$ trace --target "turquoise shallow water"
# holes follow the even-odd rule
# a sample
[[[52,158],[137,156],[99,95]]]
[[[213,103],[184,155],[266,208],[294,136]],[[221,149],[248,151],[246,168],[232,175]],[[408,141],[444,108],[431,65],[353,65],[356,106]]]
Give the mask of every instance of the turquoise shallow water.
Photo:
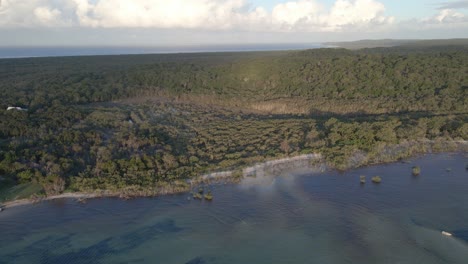
[[[187,200],[188,195],[136,199],[127,201],[116,199],[95,199],[83,204],[67,199],[8,209],[0,214],[0,263],[176,263],[180,264],[237,263],[444,263],[468,263],[468,172],[464,169],[468,159],[465,153],[428,155],[403,162],[368,167],[341,173],[332,171],[318,174],[286,175],[259,181],[251,180],[241,185],[222,185],[212,187],[214,198],[212,202]],[[419,177],[411,177],[411,167],[416,164],[423,170]],[[383,180],[379,186],[369,182],[372,175],[381,175]],[[368,184],[359,185],[360,174],[368,176]],[[453,237],[442,236],[442,230],[454,233]]]

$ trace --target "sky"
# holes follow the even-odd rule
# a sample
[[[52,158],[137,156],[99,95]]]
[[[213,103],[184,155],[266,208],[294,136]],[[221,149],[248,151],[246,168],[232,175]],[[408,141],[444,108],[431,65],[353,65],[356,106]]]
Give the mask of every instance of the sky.
[[[347,41],[363,39],[421,39],[464,38],[468,37],[468,0],[288,0],[84,0],[0,0],[0,46],[151,46],[217,44],[290,43],[316,43],[330,41]]]

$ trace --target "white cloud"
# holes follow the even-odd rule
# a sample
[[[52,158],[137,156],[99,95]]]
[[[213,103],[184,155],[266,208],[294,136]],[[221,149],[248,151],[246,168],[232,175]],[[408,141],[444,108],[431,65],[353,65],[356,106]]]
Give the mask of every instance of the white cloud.
[[[33,12],[35,16],[40,23],[44,25],[58,25],[61,23],[60,19],[61,13],[62,12],[57,9],[53,9],[46,7],[36,7]]]
[[[415,19],[407,21],[404,21],[401,23],[401,27],[411,29],[446,29],[461,28],[468,27],[468,18],[463,14],[456,11],[452,9],[441,9],[438,13],[433,15],[433,16],[420,19]]]
[[[78,25],[79,24],[94,27],[98,26],[98,22],[96,21],[92,18],[90,18],[90,14],[93,10],[95,7],[86,0],[72,0],[75,5],[75,13]]]
[[[327,19],[327,26],[334,30],[349,26],[360,27],[378,26],[393,23],[394,19],[393,17],[388,17],[384,15],[385,7],[382,3],[372,0],[359,0],[355,1],[341,0],[337,0],[331,10],[329,17]]]
[[[33,27],[48,26],[59,27],[72,25],[73,10],[70,8],[73,8],[68,1],[46,0],[0,0],[0,27],[6,28],[21,27]]]
[[[318,0],[303,0],[291,1],[278,4],[269,13],[264,7],[252,7],[246,0],[0,0],[0,27],[77,26],[99,28],[180,28],[218,30],[231,29],[249,31],[287,31],[298,32],[325,31],[329,32],[378,29],[393,22],[393,18],[385,15],[385,6],[376,0],[337,0],[331,8],[327,10]]]
[[[313,1],[303,0],[295,2],[288,2],[279,4],[274,7],[272,13],[272,20],[276,23],[281,25],[292,26],[300,22],[305,23],[315,24],[319,24],[319,16],[321,11],[323,11],[323,6]]]
[[[432,16],[420,19],[414,19],[406,21],[402,21],[399,25],[399,29],[421,30],[425,30],[436,29],[443,30],[462,29],[468,27],[468,17],[462,13],[458,12],[453,9],[442,9]]]
[[[466,18],[464,14],[454,11],[456,10],[450,9],[443,9],[434,17],[429,19],[428,22],[443,23],[453,23],[466,22]]]
[[[125,0],[100,0],[94,5],[89,3],[88,0],[73,0],[77,5],[77,14],[79,23],[84,26],[103,27],[146,27],[169,28],[226,28],[231,27],[233,23],[240,22],[244,19],[248,19],[249,13],[242,13],[241,10],[246,5],[243,0],[227,0],[223,1],[205,0],[135,0],[131,1]]]
[[[437,8],[441,10],[446,9],[457,9],[468,8],[468,1],[466,0],[462,0],[464,1],[456,1],[444,2],[437,4],[436,5],[440,6]]]

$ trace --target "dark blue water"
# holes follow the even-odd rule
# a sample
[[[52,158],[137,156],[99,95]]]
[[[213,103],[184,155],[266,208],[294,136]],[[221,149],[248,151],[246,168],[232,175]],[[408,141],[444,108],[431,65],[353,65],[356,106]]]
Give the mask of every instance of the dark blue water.
[[[306,44],[300,43],[302,44],[255,44],[233,45],[200,45],[145,47],[0,47],[0,58],[13,58],[36,57],[67,56],[103,55],[143,54],[172,53],[216,52],[227,52],[250,51],[265,51],[288,50],[296,50],[311,49],[323,47],[321,44],[310,43]]]
[[[9,209],[0,214],[0,263],[188,263],[192,264],[211,263],[403,263],[468,263],[468,172],[464,169],[468,160],[466,154],[438,154],[413,159],[408,162],[374,166],[350,171],[345,173],[331,172],[296,175],[283,175],[266,180],[251,180],[239,185],[222,185],[213,187],[214,201],[187,200],[188,195],[169,196],[157,198],[144,198],[127,201],[116,199],[96,199],[82,205],[73,200],[60,200]],[[422,168],[422,174],[416,178],[411,175],[411,167],[416,164]],[[380,175],[384,181],[378,185],[369,182],[372,175]],[[364,185],[359,184],[359,175],[368,175],[368,182]],[[442,236],[442,230],[453,233],[453,237]]]

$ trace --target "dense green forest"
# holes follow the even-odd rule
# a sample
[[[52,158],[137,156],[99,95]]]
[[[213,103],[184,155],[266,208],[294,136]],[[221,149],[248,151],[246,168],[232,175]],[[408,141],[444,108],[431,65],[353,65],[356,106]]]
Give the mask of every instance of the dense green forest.
[[[322,49],[297,51],[106,56],[11,59],[0,59],[0,200],[16,198],[5,194],[13,188],[51,195],[65,191],[125,190],[140,194],[153,194],[159,190],[175,191],[188,189],[186,180],[208,172],[237,168],[268,159],[308,153],[322,153],[329,164],[341,169],[377,162],[389,161],[428,151],[450,151],[458,148],[449,142],[468,140],[468,49],[463,46],[413,47],[364,49],[355,51],[340,49]],[[22,107],[28,110],[5,110],[10,106]]]

